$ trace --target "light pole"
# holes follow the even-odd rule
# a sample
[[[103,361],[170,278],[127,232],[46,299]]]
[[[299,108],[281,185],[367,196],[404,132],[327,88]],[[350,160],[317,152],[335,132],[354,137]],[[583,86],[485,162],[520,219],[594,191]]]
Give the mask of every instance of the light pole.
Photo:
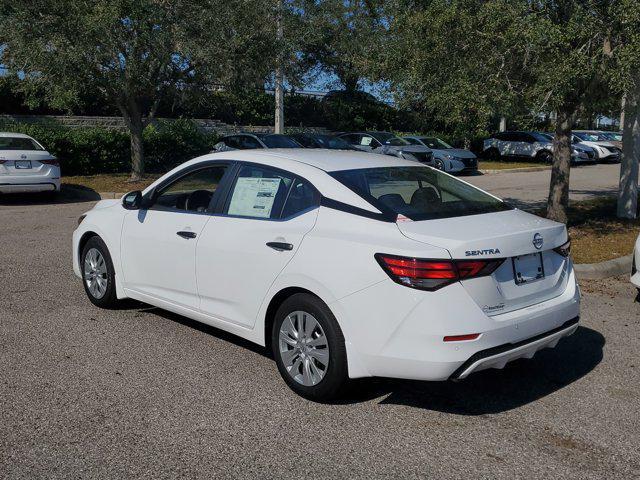
[[[275,77],[275,116],[274,131],[276,134],[280,134],[284,133],[284,89],[283,85],[284,81],[283,60],[282,50],[283,30],[283,0],[277,0],[277,11],[276,15],[277,29],[276,35],[279,51],[277,58],[277,61]]]

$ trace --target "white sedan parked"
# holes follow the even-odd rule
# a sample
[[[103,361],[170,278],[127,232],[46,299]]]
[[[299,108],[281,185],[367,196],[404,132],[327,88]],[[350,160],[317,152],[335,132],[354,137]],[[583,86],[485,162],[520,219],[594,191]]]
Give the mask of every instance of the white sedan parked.
[[[632,265],[631,280],[632,284],[640,290],[640,271],[637,269],[640,265],[640,235],[635,244],[632,260]]]
[[[395,157],[357,152],[289,149],[221,152],[200,157],[177,167],[142,192],[127,193],[121,200],[103,200],[81,217],[73,238],[73,267],[93,304],[112,308],[119,299],[131,298],[163,308],[230,332],[271,349],[282,377],[293,390],[310,399],[335,397],[349,378],[376,376],[429,380],[463,379],[476,370],[502,367],[512,359],[532,357],[537,350],[554,346],[578,327],[580,294],[574,275],[565,226],[512,208],[495,197],[438,170]]]
[[[50,192],[55,193],[60,191],[60,167],[58,159],[45,150],[43,146],[30,136],[18,133],[0,132],[0,193]]]

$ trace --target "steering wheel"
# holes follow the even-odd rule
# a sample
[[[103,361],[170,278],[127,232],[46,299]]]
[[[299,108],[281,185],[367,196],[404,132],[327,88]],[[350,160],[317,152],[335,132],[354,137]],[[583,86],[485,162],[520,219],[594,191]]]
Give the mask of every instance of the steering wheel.
[[[212,198],[212,193],[206,190],[196,190],[189,194],[185,201],[185,209],[188,211],[204,212],[207,209]]]

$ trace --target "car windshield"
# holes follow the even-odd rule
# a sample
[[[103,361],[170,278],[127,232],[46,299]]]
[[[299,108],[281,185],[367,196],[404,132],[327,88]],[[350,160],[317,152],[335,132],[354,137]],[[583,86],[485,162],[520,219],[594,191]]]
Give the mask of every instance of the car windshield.
[[[580,139],[586,141],[598,141],[598,136],[584,132],[574,132],[574,135],[578,137]]]
[[[413,221],[455,217],[510,210],[512,207],[498,199],[462,181],[431,168],[418,166],[416,167],[388,167],[338,171],[331,173],[334,178],[355,192],[387,215],[403,215]]]
[[[269,148],[300,148],[300,145],[292,139],[284,135],[272,134],[274,135],[266,135],[261,138],[262,142]]]
[[[376,132],[371,135],[374,137],[384,145],[397,146],[402,146],[409,145],[411,144],[407,141],[390,133],[386,132]]]
[[[333,149],[352,150],[351,145],[341,138],[334,137],[327,135],[318,135],[313,137],[322,148]]]
[[[0,150],[21,150],[40,151],[44,151],[44,149],[34,141],[32,139],[23,137],[0,137]]]
[[[453,147],[440,139],[435,137],[420,137],[420,140],[428,147],[432,149],[452,149]]]

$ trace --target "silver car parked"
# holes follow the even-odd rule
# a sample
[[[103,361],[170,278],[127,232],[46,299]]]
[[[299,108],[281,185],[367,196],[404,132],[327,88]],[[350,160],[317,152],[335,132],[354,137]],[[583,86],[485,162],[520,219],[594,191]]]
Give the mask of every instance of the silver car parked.
[[[413,144],[426,146],[432,150],[434,159],[434,166],[439,169],[451,173],[473,173],[477,172],[478,164],[476,156],[470,150],[455,148],[440,139],[435,137],[419,136],[405,136],[404,139]]]
[[[420,145],[413,145],[407,141],[389,132],[355,132],[351,133],[342,133],[337,136],[361,151],[390,155],[416,161],[430,166],[434,166],[433,159],[433,154],[430,148]]]

